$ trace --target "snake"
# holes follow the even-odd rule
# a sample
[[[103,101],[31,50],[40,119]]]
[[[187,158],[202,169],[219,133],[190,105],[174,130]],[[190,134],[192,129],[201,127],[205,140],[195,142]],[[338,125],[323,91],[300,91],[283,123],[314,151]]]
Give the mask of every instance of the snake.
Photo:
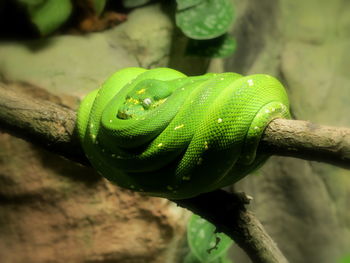
[[[243,75],[231,72],[219,73],[208,73],[197,76],[188,76],[176,70],[168,68],[145,69],[140,67],[128,67],[120,70],[111,75],[100,87],[88,93],[80,103],[77,116],[77,133],[86,156],[99,174],[121,187],[152,196],[174,199],[186,199],[233,184],[260,167],[271,156],[257,151],[264,130],[271,121],[277,118],[290,118],[289,101],[285,87],[275,78],[266,74]]]

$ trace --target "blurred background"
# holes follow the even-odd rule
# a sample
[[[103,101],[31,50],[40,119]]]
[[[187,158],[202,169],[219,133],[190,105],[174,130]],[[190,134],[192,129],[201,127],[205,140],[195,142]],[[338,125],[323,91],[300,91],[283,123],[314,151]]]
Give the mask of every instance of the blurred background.
[[[344,0],[233,0],[150,1],[144,0],[0,0],[0,85],[34,97],[48,100],[76,110],[83,95],[97,87],[116,70],[132,66],[139,66],[147,68],[170,67],[192,76],[209,72],[237,72],[243,74],[265,73],[277,77],[286,87],[290,98],[293,118],[326,125],[350,127],[350,1]],[[186,224],[190,213],[165,199],[147,197],[119,188],[97,175],[93,170],[64,159],[0,130],[0,262],[84,262],[163,263],[184,262],[184,256],[188,250],[186,242]],[[324,164],[283,157],[272,157],[263,168],[234,185],[232,189],[245,192],[254,198],[249,208],[253,211],[291,263],[332,263],[345,262],[350,254],[350,171]],[[236,245],[230,249],[230,261],[240,263],[251,262]]]

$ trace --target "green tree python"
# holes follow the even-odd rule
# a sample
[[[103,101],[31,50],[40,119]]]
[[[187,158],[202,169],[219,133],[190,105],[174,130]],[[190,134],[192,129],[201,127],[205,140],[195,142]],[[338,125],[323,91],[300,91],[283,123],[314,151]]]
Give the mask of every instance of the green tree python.
[[[278,80],[268,75],[260,74],[245,76],[235,73],[209,73],[199,76],[187,76],[175,70],[167,68],[146,69],[135,67],[122,69],[113,74],[100,88],[89,93],[83,100],[78,110],[77,130],[85,153],[94,168],[105,177],[119,186],[151,195],[173,199],[181,199],[188,198],[235,183],[265,162],[268,156],[256,153],[262,133],[270,121],[276,118],[289,118],[289,103],[285,89]]]

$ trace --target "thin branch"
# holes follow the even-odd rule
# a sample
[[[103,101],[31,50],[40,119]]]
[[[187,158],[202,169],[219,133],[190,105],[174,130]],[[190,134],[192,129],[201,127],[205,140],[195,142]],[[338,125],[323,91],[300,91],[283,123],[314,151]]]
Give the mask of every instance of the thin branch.
[[[69,159],[88,165],[75,132],[76,113],[72,110],[48,101],[31,98],[21,93],[5,89],[0,87],[0,127],[15,135],[22,137],[29,141],[34,142]],[[177,204],[194,212],[213,223],[222,231],[228,235],[240,245],[255,263],[283,263],[287,261],[274,242],[267,234],[260,223],[244,206],[248,202],[239,194],[230,194],[220,190],[204,194],[194,198],[182,200],[174,200]],[[319,126],[303,121],[283,120],[277,119],[268,126],[262,139],[259,150],[266,153],[292,156],[305,159],[321,161],[335,164],[349,169],[350,151],[350,129]]]
[[[344,128],[318,125],[307,121],[289,120],[278,119],[273,121],[272,121],[266,129],[260,145],[259,150],[265,153],[284,156],[289,156],[314,161],[323,162],[342,167],[346,169],[350,169],[350,128]]]

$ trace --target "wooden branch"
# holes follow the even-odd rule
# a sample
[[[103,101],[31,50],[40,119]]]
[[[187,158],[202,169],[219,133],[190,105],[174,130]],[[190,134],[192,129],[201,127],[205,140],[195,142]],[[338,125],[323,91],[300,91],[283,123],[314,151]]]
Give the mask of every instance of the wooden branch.
[[[317,125],[307,121],[291,120],[277,119],[272,121],[266,129],[261,142],[259,151],[275,155],[288,156],[314,161],[323,162],[342,167],[346,169],[350,169],[350,128],[343,128]]]
[[[15,135],[19,136],[29,141],[36,143],[69,159],[88,165],[75,132],[76,113],[72,110],[48,101],[31,98],[21,93],[5,89],[0,87],[0,127]],[[255,263],[283,263],[287,261],[274,242],[267,234],[260,223],[244,206],[248,201],[239,194],[231,194],[218,190],[213,192],[204,194],[194,198],[182,200],[174,200],[177,204],[198,214],[216,225],[219,231],[223,231],[233,239],[241,246]],[[267,128],[260,144],[259,151],[266,153],[291,156],[306,159],[326,162],[349,168],[350,152],[350,129],[319,126],[303,121],[275,119]]]
[[[75,130],[76,114],[73,110],[48,101],[32,98],[23,93],[10,90],[0,86],[0,128],[12,134],[39,145],[66,158],[79,162],[85,165],[89,163],[84,154],[77,136],[75,136]]]

